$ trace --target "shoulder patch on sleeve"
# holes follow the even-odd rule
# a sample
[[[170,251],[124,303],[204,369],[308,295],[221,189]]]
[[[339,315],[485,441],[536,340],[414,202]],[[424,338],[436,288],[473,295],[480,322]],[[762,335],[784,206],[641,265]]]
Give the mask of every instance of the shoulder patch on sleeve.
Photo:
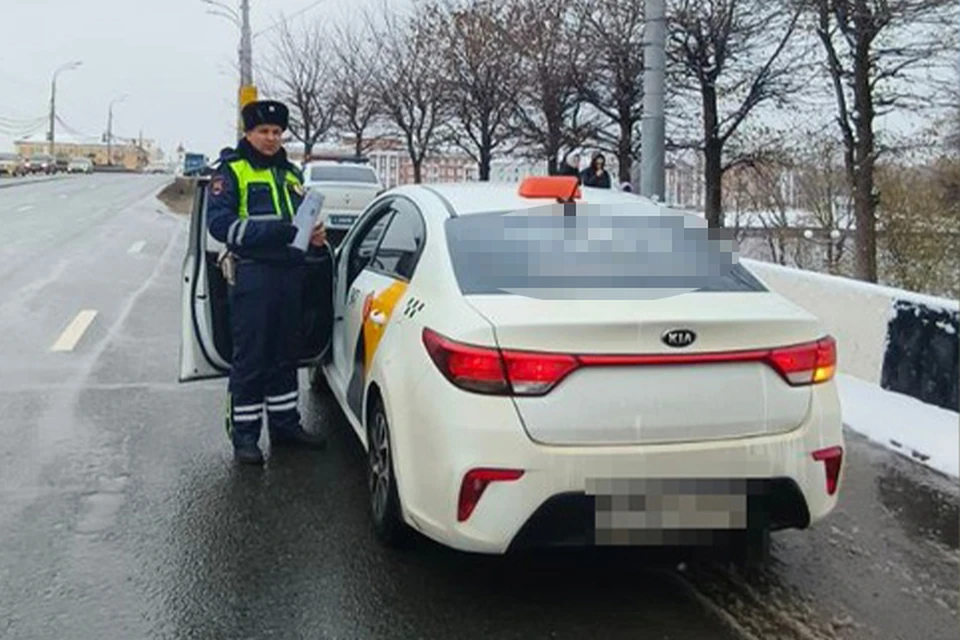
[[[226,188],[226,183],[225,179],[223,175],[215,175],[211,182],[210,189],[211,195],[218,196],[222,195]]]

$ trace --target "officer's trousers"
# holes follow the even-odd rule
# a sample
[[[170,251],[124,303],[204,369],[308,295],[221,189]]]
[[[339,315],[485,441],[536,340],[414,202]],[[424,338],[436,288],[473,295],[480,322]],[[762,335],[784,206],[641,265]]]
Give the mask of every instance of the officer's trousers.
[[[296,265],[272,264],[240,259],[237,264],[235,283],[230,289],[230,316],[232,325],[233,357],[229,382],[227,431],[236,447],[258,442],[265,417],[272,437],[283,437],[299,430],[300,424],[297,364],[300,350],[303,283],[303,268]]]

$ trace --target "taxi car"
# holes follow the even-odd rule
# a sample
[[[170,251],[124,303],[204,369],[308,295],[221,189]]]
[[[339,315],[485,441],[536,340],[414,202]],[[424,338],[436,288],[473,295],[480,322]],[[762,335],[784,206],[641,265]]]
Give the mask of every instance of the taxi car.
[[[842,480],[844,443],[835,372],[837,347],[818,319],[770,290],[725,248],[678,214],[634,194],[577,187],[575,178],[543,177],[515,185],[411,185],[394,188],[372,201],[336,250],[310,264],[301,366],[312,369],[315,389],[336,399],[366,453],[371,519],[378,536],[386,545],[401,544],[415,531],[456,550],[495,554],[542,545],[716,545],[762,562],[768,551],[771,530],[809,527],[834,510]],[[191,245],[184,263],[182,381],[226,374],[230,365],[223,282],[215,266],[217,249],[206,231],[201,189],[191,226]]]

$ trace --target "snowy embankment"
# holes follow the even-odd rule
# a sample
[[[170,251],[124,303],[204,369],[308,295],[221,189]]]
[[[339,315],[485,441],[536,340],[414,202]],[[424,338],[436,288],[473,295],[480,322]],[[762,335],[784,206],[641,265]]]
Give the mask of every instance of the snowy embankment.
[[[743,263],[772,289],[819,317],[838,342],[838,381],[845,422],[851,429],[901,454],[951,476],[960,477],[960,414],[957,410],[959,348],[957,330],[960,307],[958,302],[757,261],[743,259]]]
[[[849,375],[839,374],[838,381],[844,420],[847,426],[871,440],[948,475],[960,477],[960,414],[931,405],[902,394],[885,390],[878,386]]]

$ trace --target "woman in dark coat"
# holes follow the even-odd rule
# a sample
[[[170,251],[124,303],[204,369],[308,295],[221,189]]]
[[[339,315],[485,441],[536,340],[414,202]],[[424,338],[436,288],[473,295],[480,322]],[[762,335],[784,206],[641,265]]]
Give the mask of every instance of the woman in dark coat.
[[[593,158],[590,165],[581,175],[581,181],[584,187],[604,188],[611,189],[611,179],[609,174],[605,168],[605,159],[602,153],[597,153]]]

